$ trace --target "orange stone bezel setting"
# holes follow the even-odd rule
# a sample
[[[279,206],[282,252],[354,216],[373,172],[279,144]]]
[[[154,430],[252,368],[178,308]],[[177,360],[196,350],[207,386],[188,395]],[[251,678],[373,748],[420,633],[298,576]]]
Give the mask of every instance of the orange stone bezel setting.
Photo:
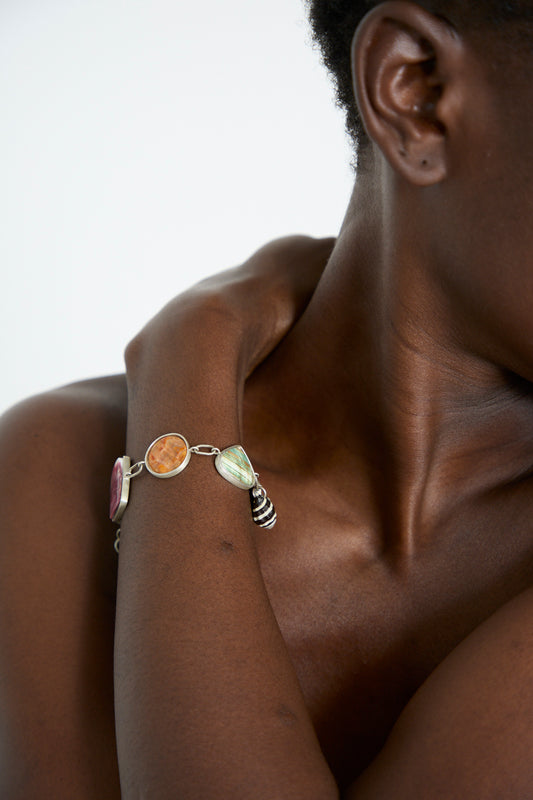
[[[168,433],[159,437],[151,443],[146,452],[144,460],[145,467],[153,476],[164,479],[172,477],[178,474],[185,469],[189,462],[191,457],[191,451],[188,443],[183,435],[176,433]],[[171,453],[174,445],[175,452]],[[170,440],[180,440],[173,442]]]

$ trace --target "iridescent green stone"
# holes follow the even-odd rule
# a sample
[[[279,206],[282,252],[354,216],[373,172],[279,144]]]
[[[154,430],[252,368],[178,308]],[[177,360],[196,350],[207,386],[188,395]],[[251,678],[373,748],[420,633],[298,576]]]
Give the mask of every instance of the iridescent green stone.
[[[220,475],[236,487],[247,490],[251,489],[256,484],[256,477],[252,466],[243,448],[239,445],[234,445],[224,450],[215,457],[215,466]]]

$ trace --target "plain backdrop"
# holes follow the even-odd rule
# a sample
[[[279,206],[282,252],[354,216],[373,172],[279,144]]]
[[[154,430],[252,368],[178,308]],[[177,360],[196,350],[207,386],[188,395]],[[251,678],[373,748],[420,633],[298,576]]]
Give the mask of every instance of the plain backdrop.
[[[330,81],[311,42],[302,0],[0,0],[0,168],[1,360],[0,411],[22,397],[75,380],[122,371],[125,343],[170,297],[202,277],[241,262],[267,240],[290,233],[332,235],[338,231],[354,180],[342,114],[335,106]]]

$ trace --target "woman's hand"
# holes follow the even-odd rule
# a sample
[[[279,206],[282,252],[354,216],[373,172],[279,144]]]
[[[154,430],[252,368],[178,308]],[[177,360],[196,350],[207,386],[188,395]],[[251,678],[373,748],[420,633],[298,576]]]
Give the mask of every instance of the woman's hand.
[[[206,442],[206,436],[215,436],[218,441],[229,439],[233,442],[241,439],[240,403],[245,380],[258,364],[272,351],[305,309],[333,248],[334,240],[294,236],[268,244],[251,257],[243,266],[220,273],[201,282],[174,299],[146,325],[127,347],[126,360],[128,387],[128,448],[137,457],[158,433],[175,429],[178,419],[190,420],[189,436]]]
[[[125,352],[129,380],[135,380],[144,366],[149,363],[152,369],[171,367],[177,353],[183,352],[184,340],[192,335],[194,345],[207,338],[216,339],[220,334],[231,341],[243,369],[242,377],[246,378],[274,348],[290,329],[306,307],[332,251],[335,242],[333,238],[319,239],[303,236],[290,236],[267,244],[241,266],[211,276],[195,285],[169,302],[141,331],[131,342]],[[217,341],[211,342],[216,349]]]

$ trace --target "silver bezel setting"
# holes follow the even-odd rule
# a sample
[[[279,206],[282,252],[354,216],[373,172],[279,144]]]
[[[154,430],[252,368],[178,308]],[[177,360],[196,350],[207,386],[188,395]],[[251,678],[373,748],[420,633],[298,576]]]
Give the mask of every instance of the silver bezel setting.
[[[189,463],[191,456],[191,450],[188,442],[183,435],[175,432],[169,432],[158,437],[148,446],[144,459],[144,464],[148,472],[155,477],[161,479],[165,479],[173,477],[183,471]],[[158,473],[151,469],[149,465],[148,459],[150,451],[157,442],[168,437],[175,437],[181,439],[184,443],[187,450],[186,455],[182,463],[173,470],[167,473]]]

